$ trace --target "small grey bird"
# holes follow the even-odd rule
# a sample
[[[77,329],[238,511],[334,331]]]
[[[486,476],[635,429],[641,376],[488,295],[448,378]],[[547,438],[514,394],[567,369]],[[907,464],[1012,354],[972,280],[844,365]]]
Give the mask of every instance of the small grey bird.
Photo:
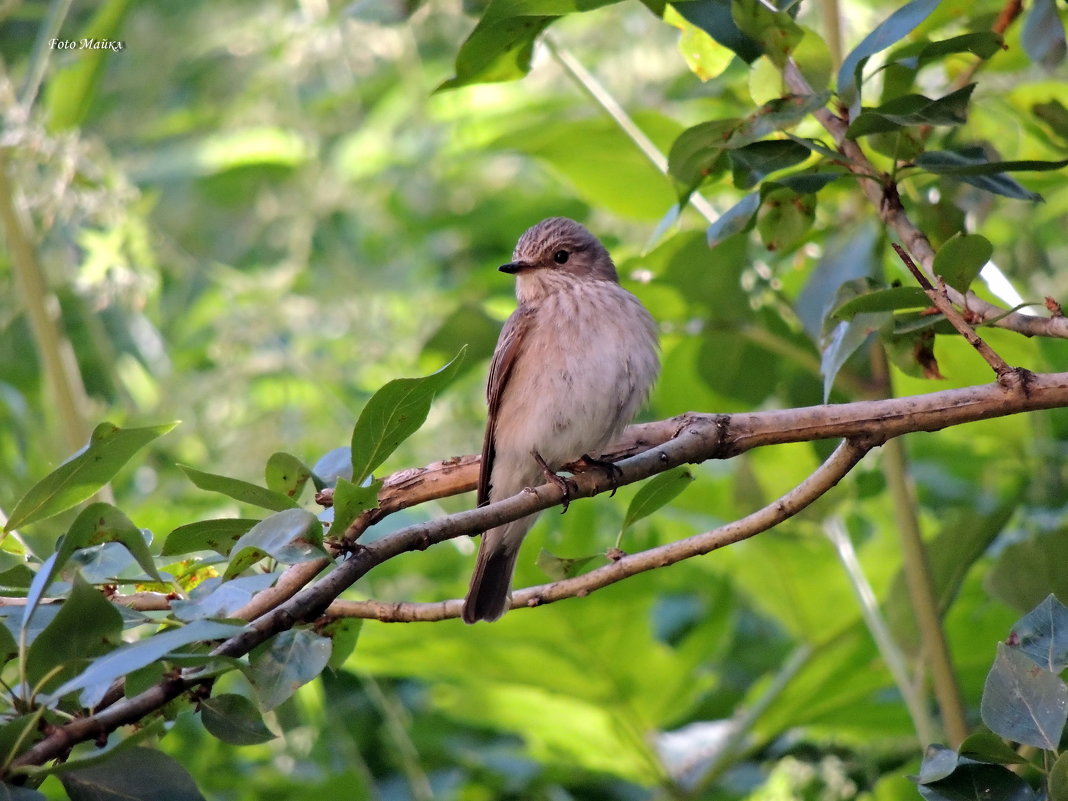
[[[656,323],[637,298],[619,285],[615,266],[601,242],[579,223],[560,217],[547,219],[530,228],[519,239],[511,261],[498,269],[516,276],[517,308],[503,326],[491,363],[487,391],[489,413],[482,452],[477,498],[479,505],[506,498],[538,483],[545,469],[555,471],[584,457],[591,462],[628,424],[647,397],[659,371]],[[532,515],[484,532],[462,614],[465,623],[497,620],[508,607],[511,581],[520,545],[538,515]]]

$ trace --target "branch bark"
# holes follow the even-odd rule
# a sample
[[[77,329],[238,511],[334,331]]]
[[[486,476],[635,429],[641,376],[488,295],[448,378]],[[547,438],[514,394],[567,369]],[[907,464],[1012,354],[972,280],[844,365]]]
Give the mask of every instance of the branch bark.
[[[763,445],[833,438],[848,440],[824,466],[779,502],[731,525],[649,552],[626,557],[590,576],[517,592],[520,604],[542,603],[583,594],[637,573],[707,552],[757,532],[769,520],[773,526],[781,512],[800,509],[814,490],[829,488],[871,446],[906,433],[939,430],[946,427],[1023,412],[1068,406],[1068,373],[1034,375],[1018,368],[997,383],[902,398],[730,415],[688,413],[675,418],[630,427],[625,437],[610,449],[609,456],[634,453],[619,462],[618,484],[632,483],[681,464],[731,457]],[[357,544],[353,554],[315,582],[251,622],[245,631],[215,647],[213,654],[239,658],[277,633],[328,613],[341,593],[377,565],[408,551],[421,550],[449,539],[474,534],[557,504],[563,499],[559,488],[551,484],[529,489],[499,502],[404,528],[365,546]],[[12,767],[30,767],[64,756],[74,744],[106,735],[120,726],[138,722],[202,681],[194,671],[186,671],[130,698],[121,698],[85,717],[56,728],[15,760]],[[445,470],[440,465],[402,473],[405,490],[397,508],[413,505],[429,494],[439,497],[473,488],[477,470],[476,460],[467,459],[456,469]],[[612,481],[598,470],[575,476],[576,497],[587,497],[612,489]],[[458,601],[440,603],[442,618],[454,610]]]

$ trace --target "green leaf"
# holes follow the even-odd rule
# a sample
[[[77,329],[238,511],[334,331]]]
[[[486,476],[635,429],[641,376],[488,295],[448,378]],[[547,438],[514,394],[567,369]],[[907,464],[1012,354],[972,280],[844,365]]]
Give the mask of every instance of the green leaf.
[[[803,37],[803,31],[786,12],[772,10],[758,0],[736,0],[731,5],[733,19],[739,30],[759,45],[764,55],[779,68],[783,67]]]
[[[477,83],[486,83],[512,80],[523,77],[529,71],[534,41],[547,26],[561,16],[571,13],[590,10],[614,3],[620,0],[491,0],[475,28],[461,46],[455,61],[455,76],[441,84],[436,91],[440,91]]]
[[[94,429],[87,447],[37,483],[19,500],[4,527],[6,533],[24,525],[54,516],[88,499],[110,481],[118,471],[138,450],[175,427],[179,423],[172,423],[140,428],[121,429],[110,423],[102,423]]]
[[[23,752],[44,736],[40,726],[42,710],[38,709],[36,712],[17,716],[0,723],[0,763],[6,767],[11,759]],[[9,794],[9,798],[18,798],[18,796]],[[5,790],[9,790],[9,785],[3,785]],[[4,796],[0,791],[0,800]]]
[[[26,661],[26,675],[31,685],[39,692],[45,692],[72,678],[90,658],[98,656],[122,644],[123,621],[119,612],[99,591],[76,575],[70,595],[61,605],[57,614],[34,640],[28,651]],[[60,666],[59,672],[49,673]],[[39,684],[47,676],[47,683]]]
[[[241,633],[246,627],[205,620],[198,620],[180,628],[168,630],[123,646],[93,660],[83,672],[63,684],[52,695],[57,699],[74,692],[81,691],[79,702],[85,708],[93,708],[104,696],[112,682],[131,672],[160,659],[180,648],[194,643],[225,639]]]
[[[728,48],[721,45],[704,30],[691,22],[678,12],[674,6],[668,5],[664,14],[664,22],[680,30],[677,48],[690,70],[702,81],[708,81],[720,75],[730,64],[735,54]]]
[[[958,753],[952,749],[938,744],[930,744],[925,750],[924,757],[916,780],[922,785],[943,779],[951,775],[958,765]]]
[[[250,679],[260,700],[260,707],[264,710],[274,709],[290,697],[301,686],[316,678],[328,664],[332,647],[331,640],[304,629],[292,629],[280,633],[269,641],[265,646],[252,652]]]
[[[226,518],[201,521],[180,526],[168,534],[161,552],[161,556],[173,556],[203,550],[211,550],[222,555],[228,554],[239,539],[260,520],[250,518]],[[343,449],[347,454],[348,449]]]
[[[838,93],[846,103],[851,103],[856,93],[857,74],[868,58],[895,44],[914,30],[938,5],[941,0],[913,0],[897,10],[865,37],[857,47],[849,53],[840,66],[837,81]]]
[[[840,322],[832,331],[821,357],[821,373],[823,377],[824,403],[828,401],[835,377],[847,360],[867,339],[870,335],[878,331],[891,320],[890,312],[867,312],[855,314],[849,322]]]
[[[746,147],[774,132],[795,124],[816,109],[825,105],[830,95],[824,94],[805,96],[790,95],[770,101],[744,119],[726,119],[704,122],[682,132],[672,145],[669,155],[669,172],[683,187],[679,199],[684,199],[707,179],[723,171],[727,167],[726,151]]]
[[[971,53],[982,59],[988,59],[1004,47],[1004,41],[1002,36],[992,31],[981,31],[961,35],[923,45],[916,59],[916,65],[917,69],[943,58],[947,55],[959,53]]]
[[[986,680],[981,702],[981,714],[984,724],[995,733],[1006,739],[1050,751],[1056,750],[1068,716],[1068,689],[1058,676],[1045,670],[1036,669],[1033,661],[1017,649],[998,642],[997,656]]]
[[[201,719],[207,731],[220,740],[235,745],[250,745],[267,742],[277,736],[264,725],[262,717],[251,700],[243,696],[235,694],[221,694],[208,699],[200,704]]]
[[[1049,801],[1066,801],[1068,798],[1068,750],[1061,753],[1050,770],[1048,778],[1049,792]]]
[[[768,187],[762,194],[764,199],[757,217],[757,229],[766,248],[773,251],[788,250],[800,243],[811,227],[815,219],[816,195],[800,194],[789,188]]]
[[[1054,595],[1050,594],[1036,607],[1013,626],[1012,641],[1021,652],[1027,655],[1038,665],[1044,669],[1056,674],[1063,672],[1068,666],[1068,608],[1057,599]]]
[[[226,578],[233,577],[267,555],[285,564],[294,564],[328,556],[322,545],[322,526],[314,515],[304,509],[288,509],[279,512],[259,522],[239,539],[230,553],[231,562],[225,573]]]
[[[138,746],[118,751],[112,758],[86,768],[60,773],[59,777],[71,801],[204,801],[191,776],[177,761],[158,750]]]
[[[961,292],[966,292],[971,283],[979,274],[984,265],[989,261],[993,251],[993,245],[984,237],[977,234],[962,235],[958,233],[940,247],[935,257],[933,268],[935,274],[942,277],[947,284]]]
[[[465,352],[465,347],[448,363],[437,371],[425,377],[396,379],[387,383],[370,398],[360,415],[354,429],[351,443],[353,471],[353,483],[360,485],[405,440],[422,426],[427,417],[434,397],[448,385],[457,373]]]
[[[340,670],[347,659],[354,652],[363,624],[363,620],[358,618],[335,618],[320,629],[321,635],[331,638],[332,646],[328,666],[334,670]]]
[[[687,465],[682,465],[655,476],[643,484],[630,502],[621,527],[621,535],[634,523],[648,516],[669,503],[688,487],[695,478]]]
[[[1051,592],[1058,597],[1068,597],[1068,571],[1063,570],[1063,565],[1068,564],[1068,533],[1062,528],[1008,545],[1001,553],[987,577],[986,585],[991,594],[1021,612],[1029,611],[1039,604]],[[1026,583],[1019,580],[1019,576],[1026,576],[1030,579]]]
[[[931,306],[931,301],[921,288],[911,287],[894,287],[864,292],[843,302],[831,311],[830,316],[840,320],[848,320],[860,313],[881,312],[909,308],[925,308]]]
[[[551,580],[556,581],[574,577],[580,574],[584,566],[594,560],[603,558],[601,554],[596,554],[575,558],[558,557],[542,547],[535,562],[536,566],[546,574]]]
[[[347,445],[332,449],[321,457],[312,468],[312,476],[317,489],[323,489],[334,485],[338,478],[351,479],[352,464],[351,459],[351,448]]]
[[[108,48],[78,48],[74,61],[54,71],[47,82],[45,98],[46,118],[52,131],[61,131],[76,127],[84,120],[91,106],[108,58],[115,57],[121,60],[125,55]],[[114,41],[125,17],[131,0],[109,0],[100,5],[79,38]]]
[[[762,54],[760,45],[740,30],[733,17],[731,0],[688,0],[674,3],[671,6],[687,21],[706,32],[717,42],[732,51],[747,63],[755,61]]]
[[[961,744],[958,750],[960,756],[977,761],[993,764],[1026,764],[1027,760],[1006,744],[1004,740],[991,732],[987,731],[981,731],[967,737]]]
[[[966,122],[968,105],[976,84],[970,84],[936,100],[917,94],[899,96],[876,108],[866,108],[850,124],[845,134],[852,139],[872,134],[894,131],[904,127],[920,125],[941,126],[956,126]]]
[[[790,140],[766,140],[753,143],[728,152],[732,167],[734,185],[740,189],[750,189],[770,174],[796,165],[806,160],[810,154],[808,148]]]
[[[201,471],[186,465],[177,465],[198,488],[219,493],[238,501],[274,511],[280,511],[297,507],[297,503],[287,495],[242,480]]]
[[[990,161],[983,149],[978,147],[967,147],[952,151],[929,151],[918,156],[914,162],[915,166],[933,174],[953,176],[980,189],[1011,198],[1035,201],[1041,200],[1041,196],[1025,189],[1004,173],[1016,171],[1046,171],[1060,169],[1068,165],[1068,160],[1055,162],[1030,160],[995,162]]]
[[[274,492],[287,496],[294,500],[298,498],[311,475],[311,471],[296,457],[290,454],[282,452],[276,452],[270,456],[265,467],[265,481],[267,488]]]
[[[347,480],[339,478],[334,489],[333,502],[333,518],[330,525],[331,536],[341,537],[352,522],[363,512],[378,507],[378,493],[382,485],[381,479],[371,482],[366,486],[358,486]]]

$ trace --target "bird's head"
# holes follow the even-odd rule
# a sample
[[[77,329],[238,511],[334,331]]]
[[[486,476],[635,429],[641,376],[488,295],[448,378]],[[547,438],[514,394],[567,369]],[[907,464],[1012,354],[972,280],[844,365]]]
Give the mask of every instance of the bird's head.
[[[541,221],[526,231],[520,238],[513,253],[513,260],[499,268],[502,272],[517,275],[517,295],[521,302],[534,300],[578,282],[593,281],[618,281],[616,270],[607,251],[598,239],[580,224],[567,218],[557,217]]]

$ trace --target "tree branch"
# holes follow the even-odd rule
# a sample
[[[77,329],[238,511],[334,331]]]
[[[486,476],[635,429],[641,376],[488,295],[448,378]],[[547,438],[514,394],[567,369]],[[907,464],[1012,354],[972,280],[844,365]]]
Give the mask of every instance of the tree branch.
[[[934,250],[926,235],[909,219],[894,185],[887,176],[883,182],[861,179],[858,183],[885,225],[893,231],[909,252],[913,254],[929,275],[933,276]],[[1012,312],[982,299],[970,291],[964,294],[947,286],[948,297],[955,304],[972,312],[975,321],[1009,329],[1028,336],[1041,336],[1068,338],[1068,318],[1055,316],[1045,318]],[[847,121],[824,107],[813,112],[815,117],[833,138],[838,149],[846,158],[843,163],[853,173],[865,179],[880,174],[855,141],[846,138]],[[793,93],[806,96],[815,94],[794,61],[789,60],[783,70],[783,78]]]
[[[840,438],[848,440],[831,460],[782,500],[788,511],[833,478],[839,470],[876,443],[911,432],[940,430],[945,427],[1024,412],[1068,406],[1068,373],[1038,374],[1016,369],[1002,382],[901,398],[729,415],[688,413],[675,418],[629,427],[625,437],[604,455],[635,453],[619,462],[614,484],[630,484],[681,464],[728,458],[762,445]],[[401,529],[364,546],[357,544],[351,556],[316,582],[251,622],[245,631],[215,647],[213,655],[239,657],[277,633],[326,614],[341,593],[376,566],[404,552],[423,549],[452,538],[478,533],[562,502],[562,490],[551,484],[529,489],[500,502]],[[76,743],[104,736],[123,725],[137,722],[202,681],[194,670],[187,670],[135,696],[118,699],[90,715],[58,727],[13,762],[13,767],[38,765],[63,756]],[[520,603],[545,603],[611,583],[630,574],[704,553],[762,530],[753,520],[773,526],[776,504],[728,526],[651,551],[621,559],[590,580],[584,577],[515,593]],[[404,472],[405,493],[397,508],[416,504],[421,494],[434,493],[437,498],[472,488],[477,470],[475,460],[467,459],[458,469],[445,471],[439,466]],[[574,497],[586,497],[613,489],[613,480],[596,470],[576,475]],[[447,612],[456,601],[439,604]]]

